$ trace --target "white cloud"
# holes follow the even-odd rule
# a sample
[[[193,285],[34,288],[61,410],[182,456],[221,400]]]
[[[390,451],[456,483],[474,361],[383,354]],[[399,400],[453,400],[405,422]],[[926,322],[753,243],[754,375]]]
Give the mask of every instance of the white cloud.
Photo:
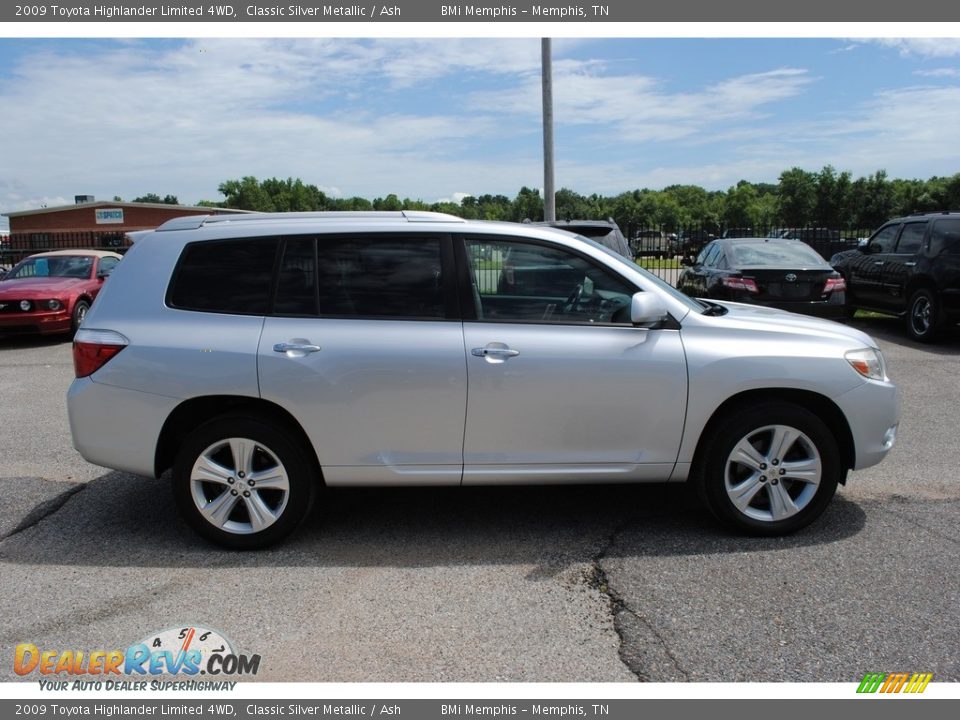
[[[708,128],[736,119],[755,118],[763,107],[802,93],[812,80],[806,70],[795,68],[781,68],[766,72],[739,76],[708,86],[697,92],[667,92],[655,78],[643,76],[608,76],[591,74],[589,68],[570,66],[554,74],[554,116],[555,124],[613,126],[615,139],[635,142],[676,140],[696,136]],[[504,91],[479,92],[472,95],[468,104],[473,110],[496,109],[501,112],[539,117],[541,111],[540,78],[532,78],[517,86]]]
[[[864,40],[854,40],[854,42],[869,42],[896,49],[904,56],[937,57],[952,57],[960,55],[960,38],[929,38],[919,37],[917,38],[879,38]]]
[[[914,75],[925,77],[942,78],[947,78],[960,77],[960,69],[954,68],[936,68],[938,69],[919,70],[914,71]]]

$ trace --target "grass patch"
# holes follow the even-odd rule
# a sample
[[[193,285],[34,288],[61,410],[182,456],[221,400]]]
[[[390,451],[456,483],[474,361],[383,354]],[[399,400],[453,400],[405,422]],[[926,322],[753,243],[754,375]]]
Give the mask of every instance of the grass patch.
[[[682,267],[676,258],[670,258],[658,259],[651,257],[639,257],[634,261],[641,267],[648,270],[679,269]]]
[[[858,318],[888,318],[895,317],[894,315],[866,310],[862,309],[858,309],[853,317]]]

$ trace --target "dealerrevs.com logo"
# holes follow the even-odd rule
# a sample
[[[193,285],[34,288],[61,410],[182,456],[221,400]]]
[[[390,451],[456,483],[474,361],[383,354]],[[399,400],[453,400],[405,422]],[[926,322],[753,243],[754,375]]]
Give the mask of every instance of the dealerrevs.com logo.
[[[161,676],[209,676],[209,682],[150,682],[149,689],[232,689],[236,682],[217,682],[225,677],[254,676],[258,673],[261,658],[259,654],[248,655],[235,652],[231,643],[219,632],[194,625],[188,625],[154,633],[122,650],[71,650],[43,649],[30,642],[16,645],[14,657],[14,671],[18,676],[42,678],[41,689],[59,690],[68,689],[94,689],[143,690],[149,687],[147,681],[136,681],[138,677],[153,678]],[[132,682],[118,680],[116,676],[133,678]]]

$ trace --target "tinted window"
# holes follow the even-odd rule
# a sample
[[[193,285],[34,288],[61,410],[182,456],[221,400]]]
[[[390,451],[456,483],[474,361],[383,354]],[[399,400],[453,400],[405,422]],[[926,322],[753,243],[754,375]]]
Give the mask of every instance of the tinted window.
[[[622,279],[595,265],[585,258],[561,248],[529,243],[501,241],[487,242],[467,240],[466,247],[470,268],[475,311],[478,319],[508,322],[599,323],[629,323],[629,307],[634,288]],[[488,245],[493,247],[492,256],[486,260],[481,249]]]
[[[733,246],[735,266],[744,267],[758,266],[787,267],[827,267],[825,260],[807,245],[802,243],[772,242],[764,243],[746,243]]]
[[[283,315],[316,315],[318,311],[316,287],[316,273],[315,240],[311,238],[291,238],[286,241],[280,268],[273,310],[274,314]]]
[[[716,265],[717,260],[722,251],[721,247],[719,243],[716,243],[709,246],[704,257],[702,264],[708,267],[712,267]]]
[[[694,264],[700,265],[704,264],[706,260],[708,255],[715,246],[709,245],[701,250]]]
[[[239,314],[264,314],[268,312],[274,262],[279,240],[274,238],[193,243],[185,246],[169,295],[169,305],[182,309]]]
[[[904,254],[913,254],[919,252],[922,243],[926,228],[926,222],[922,223],[909,223],[905,224],[897,244],[896,252]]]
[[[931,233],[930,250],[931,255],[935,257],[941,254],[960,255],[960,220],[952,219],[948,220],[939,220],[935,222]]]
[[[886,227],[877,232],[869,242],[869,246],[873,252],[892,252],[897,232],[900,226],[895,224]]]
[[[406,318],[445,318],[440,238],[396,238],[386,237],[328,238],[320,237],[317,242],[320,314],[328,316],[354,316]]]

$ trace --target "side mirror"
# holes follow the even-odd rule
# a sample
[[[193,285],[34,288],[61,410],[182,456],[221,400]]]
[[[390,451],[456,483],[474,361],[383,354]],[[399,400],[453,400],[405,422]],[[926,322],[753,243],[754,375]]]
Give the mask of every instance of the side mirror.
[[[693,266],[695,261],[693,257],[689,256],[683,256],[680,261],[680,265],[689,267]]]
[[[97,275],[96,276],[98,280],[103,281],[109,276],[111,272],[110,270],[105,270],[107,271],[98,271]]]
[[[646,292],[638,292],[633,295],[631,299],[631,322],[635,325],[652,325],[661,322],[667,318],[667,309],[660,298],[652,293]]]
[[[861,238],[857,243],[857,247],[858,249],[862,249],[866,247],[868,242],[868,238]]]

